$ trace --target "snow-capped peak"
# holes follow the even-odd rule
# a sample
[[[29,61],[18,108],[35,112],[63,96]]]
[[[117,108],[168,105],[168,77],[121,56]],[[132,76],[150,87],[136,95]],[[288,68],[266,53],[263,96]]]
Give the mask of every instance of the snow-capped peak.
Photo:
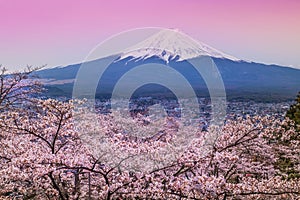
[[[196,41],[187,35],[177,30],[171,29],[164,29],[153,35],[141,42],[125,50],[121,55],[120,60],[128,57],[132,57],[137,60],[149,58],[156,55],[167,62],[170,60],[175,59],[178,61],[194,58],[200,56],[209,56],[217,58],[225,58],[236,61],[241,60],[229,55],[228,55],[209,46],[203,43]]]

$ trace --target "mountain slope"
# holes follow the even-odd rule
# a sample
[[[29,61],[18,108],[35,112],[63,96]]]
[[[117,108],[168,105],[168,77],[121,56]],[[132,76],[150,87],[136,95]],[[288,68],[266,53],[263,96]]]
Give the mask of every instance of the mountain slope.
[[[226,58],[232,60],[237,61],[240,60],[232,56],[228,55],[209,46],[203,43],[196,41],[187,35],[177,30],[168,29],[164,29],[141,42],[125,50],[121,56],[120,59],[131,57],[134,59],[146,59],[151,57],[156,56],[165,61],[168,62],[171,60],[175,60],[180,61],[193,58],[200,56],[210,56],[216,58]]]
[[[199,96],[208,96],[208,91],[204,80],[187,60],[192,59],[196,61],[203,56],[210,56],[214,61],[223,79],[228,98],[249,99],[258,100],[292,100],[300,89],[300,70],[291,68],[274,65],[268,65],[257,63],[243,61],[219,51],[202,43],[197,42],[188,36],[176,30],[163,30],[121,53],[118,58],[111,63],[99,81],[99,86],[97,90],[97,97],[110,96],[113,89],[117,81],[127,72],[135,67],[143,64],[156,63],[164,64],[176,70],[186,78]],[[72,92],[73,83],[81,63],[73,65],[41,70],[36,73],[41,79],[46,80],[48,88],[52,91],[56,91],[55,95],[71,96]],[[145,95],[153,94],[154,91],[161,95],[165,91],[153,86],[145,89]],[[103,63],[106,58],[102,58],[90,62],[94,67],[103,66]],[[63,91],[59,95],[57,91]],[[50,91],[48,95],[54,95]]]

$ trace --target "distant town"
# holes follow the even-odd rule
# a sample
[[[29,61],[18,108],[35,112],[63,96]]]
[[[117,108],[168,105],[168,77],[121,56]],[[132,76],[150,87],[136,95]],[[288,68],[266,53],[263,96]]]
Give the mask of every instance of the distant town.
[[[260,103],[253,101],[241,102],[243,101],[226,101],[226,120],[234,120],[240,117],[245,118],[248,116],[270,116],[281,119],[285,119],[285,114],[286,112],[294,102],[292,101],[281,102],[267,103]],[[155,115],[159,117],[166,115],[173,117],[181,117],[181,109],[179,104],[177,100],[173,99],[161,99],[149,97],[138,97],[140,98],[131,99],[128,105],[128,110],[131,114],[133,116],[139,113],[146,116]],[[195,121],[205,130],[207,129],[210,123],[212,110],[211,100],[208,98],[198,98],[199,108],[199,115],[195,116],[191,120]],[[97,112],[102,114],[111,113],[112,103],[108,100],[104,100],[96,99],[95,103],[95,107]],[[189,105],[189,100],[184,100],[182,101],[185,105],[186,103],[185,107]],[[115,109],[119,105],[114,105]],[[62,97],[58,99],[63,100]]]

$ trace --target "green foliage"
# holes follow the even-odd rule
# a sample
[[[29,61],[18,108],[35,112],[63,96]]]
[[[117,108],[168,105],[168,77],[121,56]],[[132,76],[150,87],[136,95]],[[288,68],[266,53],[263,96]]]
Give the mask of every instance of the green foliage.
[[[294,121],[296,121],[294,122],[298,125],[300,125],[300,91],[299,94],[297,96],[296,103],[292,105],[291,106],[289,110],[287,112],[286,116],[290,119]]]
[[[284,157],[280,157],[276,163],[275,162],[275,167],[279,169],[282,173],[287,175],[287,177],[283,177],[283,179],[292,180],[290,179],[300,178],[300,173],[295,168],[295,163],[291,161],[291,159]]]

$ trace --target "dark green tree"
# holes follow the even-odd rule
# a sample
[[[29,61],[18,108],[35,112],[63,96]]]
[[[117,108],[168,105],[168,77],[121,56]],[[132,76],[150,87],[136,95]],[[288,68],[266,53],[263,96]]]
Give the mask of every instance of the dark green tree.
[[[292,105],[291,106],[289,110],[287,112],[286,116],[290,119],[294,121],[295,121],[296,124],[300,125],[300,91],[297,96],[296,103]]]

